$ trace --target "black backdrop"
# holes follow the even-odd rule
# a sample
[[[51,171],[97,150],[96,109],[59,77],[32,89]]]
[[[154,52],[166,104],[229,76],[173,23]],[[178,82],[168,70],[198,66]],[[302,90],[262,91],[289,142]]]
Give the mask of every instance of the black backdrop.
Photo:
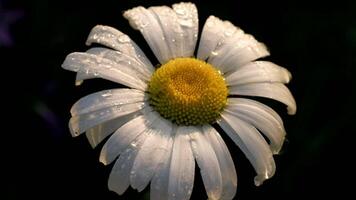
[[[179,1],[104,0],[93,2],[85,1],[1,0],[3,9],[19,10],[23,13],[22,17],[9,26],[14,45],[0,45],[0,59],[2,88],[3,116],[1,146],[2,186],[1,199],[69,199],[73,198],[88,199],[148,199],[149,190],[139,193],[130,189],[121,197],[107,189],[107,179],[112,166],[104,166],[97,161],[101,146],[93,151],[83,135],[72,139],[67,127],[70,106],[82,96],[101,90],[118,86],[105,80],[88,80],[80,87],[74,87],[75,74],[64,70],[60,66],[67,54],[74,51],[84,51],[88,48],[84,43],[91,28],[97,24],[110,25],[126,33],[136,41],[153,63],[157,62],[139,32],[132,30],[122,15],[123,10],[140,5],[148,6],[165,4],[169,5]],[[298,198],[307,199],[320,196],[335,194],[339,197],[350,192],[354,175],[354,150],[352,137],[355,133],[355,106],[356,44],[356,3],[343,1],[336,2],[295,0],[289,1],[202,1],[195,1],[199,12],[200,28],[209,15],[214,15],[232,22],[253,35],[269,47],[272,55],[266,59],[288,68],[292,72],[293,78],[289,86],[297,101],[298,109],[296,116],[287,116],[282,105],[268,101],[283,117],[288,135],[288,139],[281,154],[275,157],[277,168],[276,175],[259,188],[253,185],[254,170],[240,151],[225,135],[224,138],[234,158],[239,180],[237,194],[237,199],[291,199]],[[200,176],[197,174],[192,199],[207,199]]]

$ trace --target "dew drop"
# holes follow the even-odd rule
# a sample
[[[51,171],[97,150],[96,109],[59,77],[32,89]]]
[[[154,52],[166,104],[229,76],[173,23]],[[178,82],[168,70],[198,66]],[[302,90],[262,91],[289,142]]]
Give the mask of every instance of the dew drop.
[[[122,36],[119,36],[118,40],[120,41],[118,42],[125,43],[130,42],[130,38],[126,35],[121,35]]]
[[[218,52],[214,51],[213,51],[210,53],[214,56],[217,56],[218,54]]]
[[[179,9],[175,9],[175,12],[180,15],[186,15],[186,10],[181,8],[177,8]]]
[[[181,26],[189,27],[193,27],[194,24],[192,20],[190,19],[186,19],[188,20],[181,20],[179,21]]]
[[[114,101],[113,106],[119,106],[123,104],[122,102],[115,102]]]
[[[232,28],[227,29],[224,33],[225,35],[226,36],[230,36],[234,33],[234,29]]]
[[[147,27],[149,23],[147,21],[143,20],[141,20],[139,24],[140,29],[142,29],[146,27],[146,25]]]
[[[208,27],[211,27],[215,25],[216,24],[212,21],[208,21],[207,24]]]
[[[105,93],[101,95],[103,96],[101,97],[106,97],[104,98],[112,96],[112,92],[110,90]]]

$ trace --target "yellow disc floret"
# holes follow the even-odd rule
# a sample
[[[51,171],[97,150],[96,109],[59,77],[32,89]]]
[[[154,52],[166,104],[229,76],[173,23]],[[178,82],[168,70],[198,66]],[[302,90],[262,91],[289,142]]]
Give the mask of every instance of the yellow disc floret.
[[[148,90],[150,99],[150,103],[158,113],[165,118],[170,120],[179,125],[200,125],[213,122],[219,117],[221,112],[225,106],[227,101],[228,90],[223,76],[212,65],[200,60],[192,58],[177,58],[170,61],[158,68],[152,76],[148,86]]]

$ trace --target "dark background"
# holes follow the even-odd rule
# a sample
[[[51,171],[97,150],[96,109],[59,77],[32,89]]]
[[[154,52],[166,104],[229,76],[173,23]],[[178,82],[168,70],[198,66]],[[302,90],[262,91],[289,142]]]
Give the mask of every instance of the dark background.
[[[136,41],[153,63],[157,62],[139,32],[132,30],[122,16],[122,12],[135,6],[170,5],[178,1],[105,0],[93,2],[86,1],[0,0],[0,30],[7,26],[11,41],[0,40],[0,59],[2,90],[2,107],[3,119],[1,135],[1,179],[2,185],[0,199],[147,199],[149,190],[139,193],[130,189],[121,197],[107,189],[107,180],[112,166],[103,166],[98,160],[101,145],[93,150],[84,136],[72,138],[67,127],[70,106],[81,97],[100,90],[117,87],[116,84],[103,80],[89,80],[79,87],[74,86],[75,74],[60,68],[61,64],[68,52],[88,50],[84,43],[89,32],[96,24],[110,25],[127,34]],[[339,1],[335,2],[295,0],[291,1],[201,1],[195,1],[199,12],[200,28],[210,14],[230,21],[263,42],[269,47],[271,54],[267,59],[289,69],[293,75],[293,79],[288,86],[296,98],[298,109],[296,116],[287,116],[283,105],[270,101],[266,102],[278,111],[284,120],[288,137],[281,155],[275,157],[277,168],[275,176],[258,188],[253,185],[254,170],[242,153],[227,137],[223,136],[234,158],[239,180],[236,198],[241,200],[252,199],[310,199],[327,195],[336,195],[341,199],[352,192],[355,164],[354,138],[356,118],[355,113],[356,37],[356,1]],[[200,175],[196,175],[192,199],[207,199],[201,180]],[[4,20],[5,16],[16,15],[15,20]]]

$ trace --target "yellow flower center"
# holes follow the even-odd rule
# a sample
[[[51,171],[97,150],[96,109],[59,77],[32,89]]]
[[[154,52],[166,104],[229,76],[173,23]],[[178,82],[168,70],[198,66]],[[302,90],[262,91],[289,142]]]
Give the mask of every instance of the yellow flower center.
[[[179,125],[200,125],[213,122],[219,117],[221,112],[225,106],[227,101],[228,90],[223,76],[212,65],[200,60],[192,58],[177,58],[170,61],[158,68],[152,76],[148,86],[149,98],[150,103],[158,113],[165,118]]]

